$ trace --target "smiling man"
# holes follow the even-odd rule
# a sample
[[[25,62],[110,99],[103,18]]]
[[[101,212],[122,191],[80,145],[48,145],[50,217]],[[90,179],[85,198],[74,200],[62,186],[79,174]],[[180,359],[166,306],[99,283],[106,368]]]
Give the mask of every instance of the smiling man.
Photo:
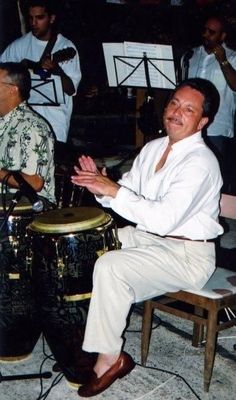
[[[147,143],[134,161],[132,168],[118,182],[114,182],[107,177],[104,171],[100,172],[90,157],[82,156],[79,160],[79,167],[75,167],[76,175],[71,178],[74,183],[86,188],[96,195],[98,200],[103,206],[112,208],[116,213],[135,224],[118,230],[119,238],[123,248],[103,254],[96,262],[93,277],[93,291],[90,304],[83,347],[84,351],[99,353],[92,376],[88,383],[80,387],[79,394],[83,397],[91,397],[105,390],[118,378],[125,376],[135,367],[132,357],[123,351],[122,335],[125,329],[130,308],[133,303],[163,294],[167,291],[177,291],[181,289],[199,289],[205,284],[215,269],[215,250],[214,239],[224,231],[218,221],[220,193],[222,180],[217,159],[204,142],[201,135],[201,129],[213,120],[219,104],[219,95],[213,84],[206,80],[197,78],[183,82],[172,95],[166,107],[163,118],[167,136]]]
[[[201,130],[208,122],[208,117],[203,115],[203,107],[204,97],[202,93],[194,89],[189,86],[182,86],[173,96],[170,100],[164,114],[164,125],[169,137],[169,143],[172,145],[178,141],[183,139],[196,132]]]

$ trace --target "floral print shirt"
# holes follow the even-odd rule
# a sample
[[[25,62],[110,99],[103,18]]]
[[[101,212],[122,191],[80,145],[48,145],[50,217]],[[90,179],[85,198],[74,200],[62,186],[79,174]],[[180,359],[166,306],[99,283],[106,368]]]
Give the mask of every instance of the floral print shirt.
[[[24,173],[31,175],[37,174],[44,179],[44,187],[38,194],[52,202],[55,203],[55,197],[54,193],[55,189],[54,174],[54,139],[52,131],[46,121],[29,107],[25,102],[23,102],[3,117],[0,117],[0,168],[8,170],[19,170]],[[16,190],[11,188],[10,191],[15,192]]]

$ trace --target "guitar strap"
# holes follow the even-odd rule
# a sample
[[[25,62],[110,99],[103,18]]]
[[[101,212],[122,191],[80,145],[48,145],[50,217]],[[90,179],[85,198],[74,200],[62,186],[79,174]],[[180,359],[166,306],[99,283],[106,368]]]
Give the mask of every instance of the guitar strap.
[[[39,63],[41,63],[46,56],[51,55],[51,53],[57,39],[57,34],[54,34],[49,40],[40,58]]]

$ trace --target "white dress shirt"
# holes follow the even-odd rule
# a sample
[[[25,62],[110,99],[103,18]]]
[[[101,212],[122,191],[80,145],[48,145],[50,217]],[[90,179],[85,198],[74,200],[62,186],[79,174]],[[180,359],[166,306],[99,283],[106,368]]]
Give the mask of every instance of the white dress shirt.
[[[167,146],[169,139],[165,137],[154,140],[146,144],[134,161],[131,170],[123,175],[119,182],[121,186],[115,198],[105,197],[96,199],[105,207],[110,207],[117,213],[126,219],[136,224],[138,229],[164,236],[168,235],[181,236],[195,240],[202,240],[214,238],[223,233],[223,229],[218,222],[220,193],[220,189],[222,185],[222,180],[218,163],[214,155],[202,139],[201,132],[198,132],[174,144],[163,167],[156,172],[156,166]]]

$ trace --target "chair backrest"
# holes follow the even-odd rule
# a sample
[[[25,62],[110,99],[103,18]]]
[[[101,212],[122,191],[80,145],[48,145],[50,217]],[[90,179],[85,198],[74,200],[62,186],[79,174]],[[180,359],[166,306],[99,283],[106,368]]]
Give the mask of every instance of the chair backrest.
[[[220,202],[220,207],[221,211],[220,212],[220,216],[232,219],[236,219],[236,196],[226,194],[222,194]]]

